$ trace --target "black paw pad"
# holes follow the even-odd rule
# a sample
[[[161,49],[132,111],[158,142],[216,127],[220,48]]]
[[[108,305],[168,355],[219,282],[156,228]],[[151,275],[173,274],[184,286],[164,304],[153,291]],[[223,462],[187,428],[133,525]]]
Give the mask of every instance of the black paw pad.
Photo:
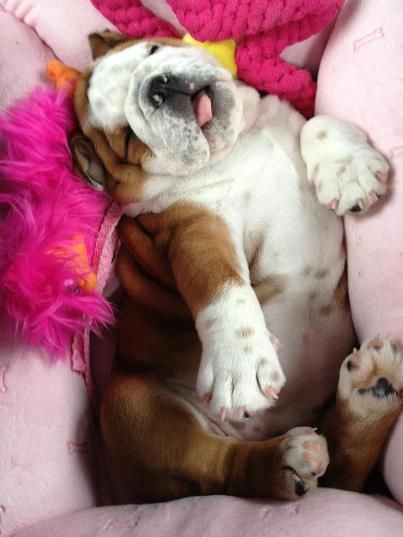
[[[361,209],[358,205],[354,205],[350,210],[350,212],[360,212],[361,210]]]
[[[305,488],[305,483],[302,481],[297,481],[295,485],[295,493],[299,496],[301,497],[302,496],[307,492]]]
[[[362,394],[370,392],[375,397],[380,399],[392,395],[396,395],[397,393],[387,378],[381,376],[378,380],[375,386],[367,389],[359,389],[359,393]]]
[[[386,397],[397,393],[387,378],[383,377],[381,377],[380,379],[379,377],[377,384],[371,388],[371,391],[374,396],[380,398]]]

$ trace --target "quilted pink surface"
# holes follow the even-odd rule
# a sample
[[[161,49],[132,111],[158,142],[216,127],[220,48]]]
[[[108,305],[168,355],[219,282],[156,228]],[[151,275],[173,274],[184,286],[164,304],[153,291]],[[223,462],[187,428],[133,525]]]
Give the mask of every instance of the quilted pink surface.
[[[52,519],[19,533],[13,537],[192,537],[383,537],[401,537],[403,533],[403,511],[401,507],[389,500],[353,493],[328,489],[321,489],[299,502],[279,502],[263,500],[251,500],[221,496],[196,497],[170,502],[147,505],[125,505],[86,510]]]
[[[319,73],[316,113],[328,114],[361,126],[370,136],[373,143],[390,161],[393,173],[389,194],[364,217],[349,215],[345,221],[348,257],[349,281],[349,294],[355,328],[360,341],[379,333],[388,335],[403,344],[403,108],[402,104],[403,88],[403,2],[399,0],[389,0],[386,5],[376,0],[349,0],[342,9],[323,56]],[[384,464],[385,477],[394,497],[403,504],[403,414],[392,435],[387,448]],[[349,87],[349,81],[355,82]]]
[[[218,41],[231,38],[237,40],[236,60],[239,78],[258,89],[277,95],[289,101],[305,115],[312,115],[315,92],[315,85],[309,72],[295,67],[280,58],[280,54],[286,47],[303,40],[318,32],[335,17],[344,0],[198,0],[166,0],[181,24],[194,37],[201,41]],[[178,35],[175,30],[144,7],[140,0],[92,0],[93,4],[117,27],[124,33],[137,38],[156,35]]]
[[[24,537],[85,537],[97,535],[107,537],[220,537],[225,534],[234,537],[326,537],[401,537],[403,533],[403,512],[399,505],[383,498],[322,489],[297,504],[251,501],[228,497],[190,498],[181,501],[147,506],[130,505],[99,508],[99,485],[109,491],[108,481],[95,477],[90,464],[99,452],[93,445],[91,408],[82,376],[72,371],[67,362],[52,365],[34,349],[1,341],[0,346],[0,535]],[[323,59],[318,86],[318,110],[357,121],[370,130],[376,142],[393,161],[395,187],[403,182],[403,126],[401,100],[403,79],[401,62],[403,13],[402,0],[390,0],[385,4],[376,0],[347,0]],[[88,0],[0,0],[0,35],[0,107],[4,107],[42,81],[42,67],[54,53],[65,62],[82,68],[90,62],[85,34],[105,29],[107,22]],[[362,222],[356,235],[349,231],[353,247],[348,254],[354,279],[350,281],[355,320],[363,337],[382,322],[382,329],[401,334],[402,278],[396,277],[403,249],[389,244],[399,245],[403,188],[399,187],[387,214],[383,208],[374,222],[376,236],[369,219]],[[403,416],[389,444],[384,463],[385,473],[394,496],[403,504]],[[103,386],[112,353],[101,340],[93,350],[92,364],[96,387]],[[99,244],[102,268],[108,266],[113,247],[104,245],[109,233],[105,233]],[[74,362],[74,369],[85,371],[85,366],[79,354]],[[382,262],[379,262],[379,244],[382,248]],[[382,287],[378,286],[380,272],[383,279]]]

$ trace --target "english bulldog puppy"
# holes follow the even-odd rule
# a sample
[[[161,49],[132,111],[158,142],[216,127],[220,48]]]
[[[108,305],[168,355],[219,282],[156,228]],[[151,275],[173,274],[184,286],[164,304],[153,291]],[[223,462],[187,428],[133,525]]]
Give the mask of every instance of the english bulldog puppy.
[[[107,449],[137,501],[160,501],[196,494],[229,494],[294,499],[315,488],[329,465],[326,484],[358,491],[377,459],[387,435],[402,407],[403,353],[388,340],[376,337],[351,354],[355,336],[348,304],[346,262],[341,216],[349,212],[366,212],[387,190],[389,166],[358,127],[321,115],[308,121],[276,96],[260,97],[257,91],[233,79],[206,51],[171,40],[155,39],[138,42],[110,32],[90,36],[94,62],[76,84],[75,107],[83,134],[72,140],[72,148],[81,172],[92,182],[103,184],[127,215],[120,224],[122,246],[117,263],[119,276],[127,292],[120,316],[116,368],[102,402],[102,430]],[[320,411],[336,389],[339,374],[337,394],[318,431],[307,425],[318,423]]]

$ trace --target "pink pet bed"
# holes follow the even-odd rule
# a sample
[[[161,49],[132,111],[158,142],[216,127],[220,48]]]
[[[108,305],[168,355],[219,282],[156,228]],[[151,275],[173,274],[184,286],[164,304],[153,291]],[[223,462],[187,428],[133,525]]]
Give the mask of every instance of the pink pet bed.
[[[388,444],[382,463],[385,477],[394,499],[324,489],[299,502],[252,501],[228,497],[192,498],[156,505],[113,505],[125,503],[125,493],[108,470],[101,447],[97,419],[97,401],[108,378],[113,354],[113,328],[100,337],[90,336],[87,326],[80,325],[72,349],[63,360],[55,360],[54,351],[2,336],[0,348],[0,535],[27,537],[82,537],[90,535],[127,536],[217,537],[225,533],[235,537],[261,536],[360,537],[403,537],[403,464],[401,454],[403,443],[403,418],[397,425]],[[355,323],[360,340],[380,331],[401,340],[403,290],[400,275],[403,246],[400,236],[403,194],[403,111],[400,105],[403,75],[401,64],[403,9],[400,0],[390,0],[385,6],[375,0],[347,0],[334,26],[302,43],[290,45],[297,37],[279,45],[279,66],[284,59],[300,69],[319,70],[316,109],[357,123],[367,129],[376,145],[390,158],[394,168],[393,189],[389,199],[364,219],[350,218],[346,220],[351,301]],[[0,108],[4,109],[39,84],[47,85],[43,75],[45,63],[54,56],[81,70],[90,62],[86,34],[126,23],[130,14],[126,1],[116,1],[108,14],[103,1],[102,12],[113,20],[114,25],[87,0],[0,0],[0,63],[2,70],[0,85]],[[115,286],[113,275],[113,256],[116,249],[114,226],[119,216],[118,208],[101,200],[90,228],[99,231],[88,235],[87,249],[97,276],[97,292],[109,297]],[[144,7],[132,2],[139,9],[151,8],[146,17],[156,25],[155,13],[170,22],[159,24],[168,32],[182,32],[182,23],[190,24],[178,8],[183,5],[204,6],[205,3],[143,0]],[[284,2],[271,2],[281,10]],[[299,2],[304,6],[318,4],[313,2]],[[302,72],[291,66],[290,73]]]

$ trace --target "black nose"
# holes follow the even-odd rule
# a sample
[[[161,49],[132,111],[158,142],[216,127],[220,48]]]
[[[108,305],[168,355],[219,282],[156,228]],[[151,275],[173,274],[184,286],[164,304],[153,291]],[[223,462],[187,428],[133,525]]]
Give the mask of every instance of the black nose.
[[[153,106],[157,108],[168,99],[184,97],[191,97],[200,88],[196,88],[194,83],[191,83],[188,79],[173,75],[162,74],[155,77],[150,81],[147,93],[148,93],[148,97]]]
[[[178,91],[177,83],[175,78],[169,77],[165,73],[152,79],[149,85],[148,90],[148,97],[153,106],[158,107],[165,101],[170,93],[174,93]]]

